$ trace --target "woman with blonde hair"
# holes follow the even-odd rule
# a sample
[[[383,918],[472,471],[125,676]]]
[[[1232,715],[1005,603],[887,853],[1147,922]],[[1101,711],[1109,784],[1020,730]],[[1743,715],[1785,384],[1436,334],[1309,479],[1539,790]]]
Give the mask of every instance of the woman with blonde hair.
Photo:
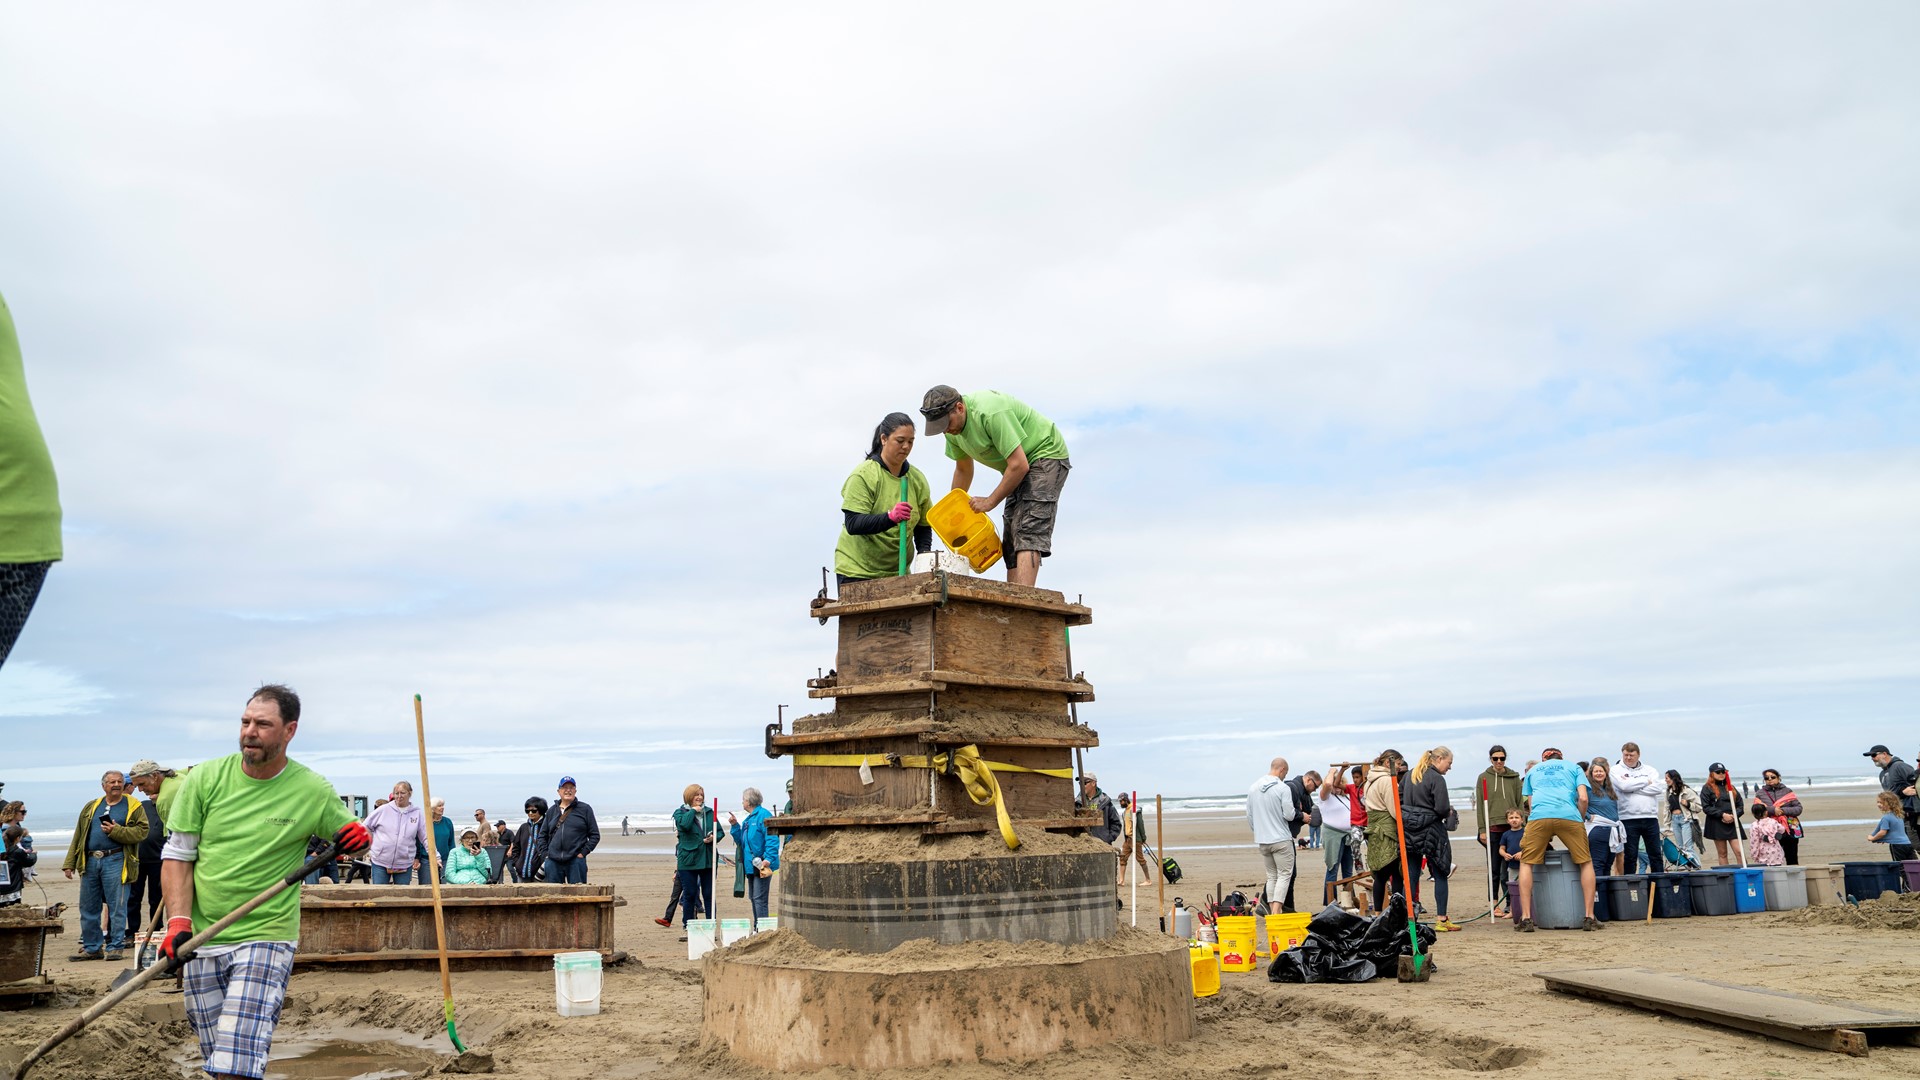
[[[705,807],[704,789],[698,784],[690,784],[683,790],[683,804],[673,814],[676,833],[676,870],[683,902],[682,914],[683,930],[687,921],[702,916],[711,917],[713,909],[714,844],[717,839],[714,813]]]
[[[1401,790],[1401,810],[1406,838],[1408,866],[1416,887],[1423,865],[1433,877],[1438,931],[1454,931],[1461,928],[1448,918],[1448,881],[1453,869],[1448,829],[1458,821],[1452,809],[1446,779],[1454,758],[1451,749],[1441,746],[1422,753]]]

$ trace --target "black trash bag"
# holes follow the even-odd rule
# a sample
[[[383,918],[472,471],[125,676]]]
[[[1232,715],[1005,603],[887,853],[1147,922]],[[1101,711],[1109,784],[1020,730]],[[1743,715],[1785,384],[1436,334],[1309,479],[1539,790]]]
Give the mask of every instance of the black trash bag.
[[[1310,920],[1307,938],[1298,947],[1277,953],[1267,972],[1271,981],[1287,983],[1366,982],[1397,969],[1399,955],[1408,951],[1406,904],[1398,893],[1391,895],[1386,910],[1372,919],[1356,916],[1331,905]],[[1436,936],[1430,927],[1420,926],[1416,931],[1423,955],[1429,952]]]

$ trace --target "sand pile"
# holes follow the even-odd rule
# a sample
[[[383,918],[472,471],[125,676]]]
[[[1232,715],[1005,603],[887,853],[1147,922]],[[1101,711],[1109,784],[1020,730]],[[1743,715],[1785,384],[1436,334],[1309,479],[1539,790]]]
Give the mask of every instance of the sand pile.
[[[15,923],[26,923],[46,921],[45,908],[24,904],[0,908],[0,923],[10,924]]]
[[[768,966],[855,972],[868,971],[881,973],[950,971],[1013,965],[1044,964],[1063,965],[1166,948],[1173,949],[1179,944],[1164,935],[1124,926],[1113,937],[1068,945],[1042,941],[1013,942],[981,940],[946,946],[928,938],[909,941],[886,953],[872,954],[818,948],[793,931],[783,930],[755,936],[729,948],[728,954]]]
[[[1920,930],[1920,893],[1893,894],[1884,892],[1879,899],[1862,902],[1858,906],[1840,905],[1809,907],[1780,915],[1781,920],[1794,925],[1840,926],[1872,930],[1909,931]]]

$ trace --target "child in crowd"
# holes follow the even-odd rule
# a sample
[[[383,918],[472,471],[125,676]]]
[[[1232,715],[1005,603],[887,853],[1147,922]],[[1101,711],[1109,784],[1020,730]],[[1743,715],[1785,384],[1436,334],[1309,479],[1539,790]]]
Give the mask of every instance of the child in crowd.
[[[1750,857],[1753,865],[1764,866],[1786,866],[1784,850],[1779,838],[1786,833],[1786,827],[1782,821],[1769,815],[1767,807],[1756,802],[1751,809],[1755,821],[1748,831]]]
[[[1510,901],[1518,888],[1518,877],[1521,855],[1521,842],[1524,836],[1526,821],[1525,812],[1518,808],[1509,808],[1506,816],[1508,829],[1502,834],[1499,856],[1507,885],[1506,894]],[[1496,918],[1508,918],[1509,913],[1504,906],[1496,914]]]
[[[1900,812],[1899,798],[1891,792],[1881,791],[1876,800],[1877,808],[1882,811],[1882,816],[1869,838],[1872,843],[1889,843],[1891,857],[1895,862],[1916,859],[1914,843],[1907,833]]]
[[[3,834],[4,850],[0,854],[0,907],[14,906],[21,902],[21,889],[27,878],[27,869],[37,861],[37,855],[30,847],[23,844],[25,833],[24,827],[16,822],[5,825]]]

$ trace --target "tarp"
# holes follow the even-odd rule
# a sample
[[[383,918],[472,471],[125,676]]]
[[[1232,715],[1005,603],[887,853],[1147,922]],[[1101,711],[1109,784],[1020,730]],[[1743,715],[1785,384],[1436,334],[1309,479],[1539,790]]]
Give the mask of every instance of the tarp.
[[[1298,946],[1277,953],[1268,970],[1270,981],[1286,983],[1363,982],[1397,971],[1398,956],[1410,951],[1404,896],[1393,892],[1383,913],[1369,919],[1348,913],[1336,905],[1327,906],[1309,922],[1307,938]],[[1436,936],[1430,926],[1420,925],[1416,931],[1422,954],[1429,954]]]

